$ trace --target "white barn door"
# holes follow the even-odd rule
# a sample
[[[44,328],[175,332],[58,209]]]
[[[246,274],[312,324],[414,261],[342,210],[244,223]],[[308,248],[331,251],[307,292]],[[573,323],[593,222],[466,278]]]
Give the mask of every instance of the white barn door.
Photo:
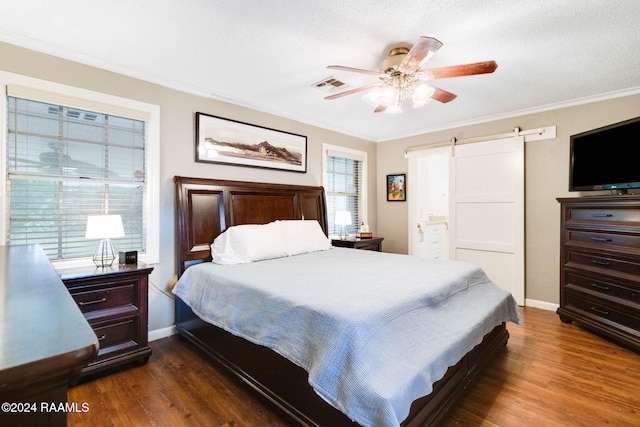
[[[512,293],[518,304],[523,305],[525,300],[524,249],[524,136],[458,145],[455,146],[451,170],[450,219],[450,258],[479,265],[496,284]]]

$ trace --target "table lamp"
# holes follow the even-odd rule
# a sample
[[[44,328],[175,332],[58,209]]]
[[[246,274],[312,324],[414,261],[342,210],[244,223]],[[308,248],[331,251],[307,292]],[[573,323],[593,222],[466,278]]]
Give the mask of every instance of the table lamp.
[[[96,266],[101,267],[111,266],[116,257],[114,249],[110,239],[125,236],[121,216],[119,215],[90,215],[87,220],[87,224],[85,236],[86,239],[101,239],[99,244],[94,254],[93,259]]]
[[[347,231],[347,226],[352,225],[351,216],[351,212],[347,211],[337,211],[335,217],[335,224],[340,226],[340,239],[345,240],[348,234]]]

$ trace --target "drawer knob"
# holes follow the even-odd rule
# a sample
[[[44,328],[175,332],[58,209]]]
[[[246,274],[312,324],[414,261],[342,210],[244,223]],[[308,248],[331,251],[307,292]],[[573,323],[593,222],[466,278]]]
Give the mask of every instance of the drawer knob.
[[[81,301],[77,303],[81,306],[84,306],[94,304],[105,302],[108,299],[105,297],[95,300],[85,301]]]
[[[592,242],[593,241],[602,242],[612,242],[612,240],[611,238],[595,237],[591,237]]]
[[[611,264],[610,262],[604,261],[595,259],[597,260],[592,260],[592,263],[597,265],[606,266],[610,266]]]
[[[591,215],[592,217],[601,218],[608,218],[613,216],[613,214],[601,214],[595,213]]]
[[[102,336],[98,337],[98,340],[101,341],[105,339],[106,337],[106,335],[100,335]]]

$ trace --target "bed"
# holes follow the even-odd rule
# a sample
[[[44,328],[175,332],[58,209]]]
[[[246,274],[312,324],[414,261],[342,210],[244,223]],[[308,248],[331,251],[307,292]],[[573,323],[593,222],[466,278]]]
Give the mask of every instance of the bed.
[[[477,374],[508,341],[507,321],[521,322],[519,310],[510,294],[505,295],[473,266],[458,266],[470,270],[474,279],[462,278],[454,285],[440,286],[419,298],[401,296],[383,283],[376,284],[375,276],[384,277],[367,267],[354,272],[369,286],[361,298],[357,297],[358,286],[340,285],[340,279],[355,283],[360,281],[347,278],[340,264],[368,266],[395,262],[407,276],[414,262],[413,257],[341,248],[304,251],[251,263],[224,265],[212,262],[211,243],[220,241],[240,226],[261,224],[260,232],[274,224],[285,227],[315,224],[326,238],[327,226],[325,195],[322,187],[228,181],[175,176],[176,197],[177,271],[179,279],[176,288],[176,328],[178,333],[285,413],[295,424],[307,426],[390,425],[417,426],[439,424]],[[286,317],[303,305],[293,297],[297,289],[306,294],[323,283],[296,288],[295,283],[325,276],[313,273],[326,263],[336,268],[322,292],[311,296],[315,305],[306,317],[288,319],[296,324],[331,325],[323,328],[347,333],[338,338],[315,331],[305,333],[307,348],[289,347],[283,338],[294,333],[261,331],[255,336],[235,328],[246,317],[261,325],[266,323],[262,310],[252,310],[256,301],[276,300],[279,306],[267,312],[286,313]],[[407,393],[401,389],[390,396],[379,396],[374,386],[344,389],[377,371],[376,363],[416,358],[419,352],[408,351],[392,338],[397,334],[387,323],[403,330],[415,330],[404,339],[413,348],[427,343],[452,342],[443,347],[428,344],[451,359],[445,367],[423,369],[433,375],[415,375],[402,363],[384,363],[394,369],[391,377],[407,378]],[[224,303],[214,303],[210,315],[191,294],[206,294],[212,285],[201,285],[211,270],[216,275],[216,287],[230,289],[234,298],[248,298],[248,303],[224,295]],[[402,314],[384,311],[388,321],[382,322],[360,308],[376,307],[386,310],[376,299],[366,299],[374,294],[386,299],[397,300]],[[495,294],[501,301],[488,309],[486,314],[462,299],[467,287],[478,294],[473,301]],[[410,316],[426,315],[432,308],[415,302],[434,298],[435,305],[458,306],[459,313],[438,314],[432,321]],[[355,318],[377,333],[364,336],[349,323],[343,328],[344,319]],[[324,307],[342,305],[339,323],[324,317]],[[469,326],[451,327],[452,317],[474,317],[482,320]],[[448,277],[449,264],[459,263],[434,261],[428,269],[442,271],[437,277]],[[325,364],[316,366],[307,361],[308,353],[322,352]],[[359,353],[349,350],[330,350],[347,342],[359,343]],[[371,415],[360,405],[374,405],[381,415]],[[281,284],[287,296],[270,297]],[[354,301],[349,304],[334,304],[329,300],[339,294],[335,301]],[[256,295],[245,294],[245,287],[253,292],[263,292]],[[398,403],[407,396],[411,397],[409,403]],[[382,376],[376,381],[384,383],[389,379]],[[260,279],[240,281],[243,276]],[[416,390],[427,390],[423,395],[416,395]],[[274,277],[268,272],[277,272],[281,276]],[[227,310],[231,306],[238,308],[235,312]],[[386,284],[390,281],[387,267]],[[415,328],[410,325],[430,325]]]

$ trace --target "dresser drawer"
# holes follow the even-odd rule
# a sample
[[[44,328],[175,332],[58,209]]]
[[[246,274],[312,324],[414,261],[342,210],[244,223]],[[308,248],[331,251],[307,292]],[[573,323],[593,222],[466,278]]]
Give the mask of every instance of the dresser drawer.
[[[83,313],[108,309],[121,306],[137,304],[136,297],[137,292],[135,284],[130,282],[125,282],[113,286],[101,288],[83,292],[72,291],[71,295]]]
[[[631,329],[636,329],[632,333],[640,337],[640,331],[637,330],[640,322],[638,315],[638,310],[640,310],[640,305],[635,305],[632,307],[628,307],[606,300],[595,298],[580,294],[567,290],[565,297],[565,307],[572,311],[580,311],[584,316],[600,322],[611,323],[624,326]]]
[[[627,258],[601,253],[581,252],[568,249],[566,255],[566,265],[578,267],[583,266],[589,269],[599,269],[606,274],[608,272],[615,273],[613,272],[635,275],[640,275],[640,261],[636,258]]]
[[[576,242],[600,245],[609,245],[618,247],[633,248],[640,248],[640,235],[628,235],[602,232],[578,230],[567,230],[568,235],[567,237],[569,242]]]
[[[133,318],[123,319],[109,323],[91,324],[98,339],[99,345],[99,349],[97,361],[112,355],[117,352],[129,350],[138,346],[140,341],[139,332],[139,317],[131,317]]]
[[[640,211],[637,207],[629,208],[620,208],[614,209],[603,207],[604,208],[590,207],[568,207],[567,220],[584,221],[592,221],[601,223],[614,222],[626,222],[624,223],[635,222],[640,223]]]
[[[582,275],[572,272],[566,272],[565,282],[565,287],[574,290],[574,292],[585,292],[600,295],[604,297],[614,298],[618,298],[632,302],[640,303],[640,285],[636,283],[628,283],[607,277],[601,277],[595,274],[589,275]]]

